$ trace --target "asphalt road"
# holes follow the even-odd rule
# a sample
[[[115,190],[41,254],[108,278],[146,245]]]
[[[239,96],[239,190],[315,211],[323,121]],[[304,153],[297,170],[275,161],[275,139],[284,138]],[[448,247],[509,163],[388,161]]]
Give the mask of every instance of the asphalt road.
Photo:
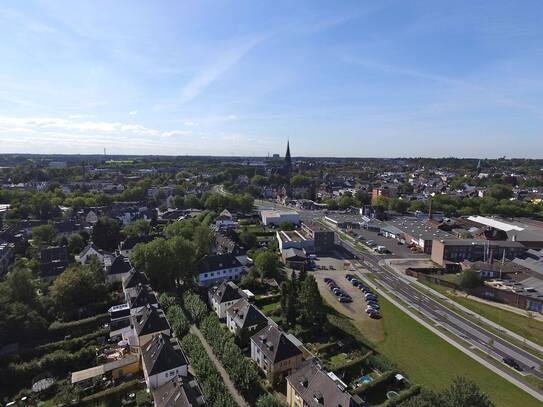
[[[379,279],[381,283],[392,291],[404,301],[420,311],[427,317],[467,341],[473,346],[501,361],[505,357],[511,357],[521,366],[523,373],[530,374],[543,379],[543,374],[541,370],[543,366],[543,360],[529,353],[509,342],[499,337],[449,309],[413,287],[393,273],[382,267],[379,263],[381,257],[357,250],[342,241],[338,241],[343,247],[361,260]],[[504,365],[503,369],[510,369]]]

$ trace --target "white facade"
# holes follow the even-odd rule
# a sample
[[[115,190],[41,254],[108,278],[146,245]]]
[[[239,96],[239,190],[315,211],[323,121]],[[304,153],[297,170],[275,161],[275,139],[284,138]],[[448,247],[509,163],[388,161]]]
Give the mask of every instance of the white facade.
[[[229,268],[217,270],[199,274],[199,286],[203,287],[217,285],[224,281],[237,281],[241,279],[245,272],[245,267],[239,266],[240,267]]]
[[[161,372],[157,374],[149,376],[146,368],[145,363],[143,367],[145,380],[148,388],[155,389],[161,386],[170,380],[176,375],[187,376],[187,366],[186,364],[164,372]]]
[[[286,222],[296,224],[300,224],[300,217],[298,213],[294,211],[265,210],[264,209],[261,213],[262,224],[267,226],[272,225],[279,225]]]

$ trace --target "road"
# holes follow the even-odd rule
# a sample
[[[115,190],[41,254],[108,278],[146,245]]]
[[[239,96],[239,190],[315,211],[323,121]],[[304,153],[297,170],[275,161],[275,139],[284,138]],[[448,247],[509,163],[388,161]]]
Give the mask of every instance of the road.
[[[527,352],[504,339],[492,333],[451,310],[415,288],[392,272],[380,265],[381,257],[357,250],[347,243],[340,239],[339,244],[361,260],[366,267],[379,279],[380,283],[391,291],[406,303],[417,309],[428,318],[468,342],[474,347],[492,356],[501,362],[504,357],[510,357],[516,360],[521,367],[524,374],[531,374],[543,380],[543,375],[541,371],[543,364],[543,360]],[[511,368],[504,365],[504,372]]]

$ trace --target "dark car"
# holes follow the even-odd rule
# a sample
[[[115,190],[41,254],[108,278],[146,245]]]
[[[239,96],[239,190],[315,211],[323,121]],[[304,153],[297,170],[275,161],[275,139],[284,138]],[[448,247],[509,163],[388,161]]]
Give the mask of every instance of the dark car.
[[[325,278],[324,281],[326,283],[332,282],[334,281],[330,278]]]
[[[350,274],[346,274],[345,277],[348,281],[351,281],[354,277],[354,276]]]
[[[380,319],[381,317],[381,316],[378,312],[374,312],[369,314],[370,318],[375,319]]]
[[[339,298],[338,296],[338,301],[342,303],[350,303],[352,302],[352,298],[350,297],[344,296],[340,296]]]
[[[503,362],[509,366],[519,371],[522,371],[522,369],[520,366],[517,361],[512,358],[508,357],[504,357],[506,358],[503,358]]]
[[[365,297],[365,301],[368,302],[373,302],[371,301],[375,302],[377,301],[377,297],[375,296],[367,296],[369,297]]]

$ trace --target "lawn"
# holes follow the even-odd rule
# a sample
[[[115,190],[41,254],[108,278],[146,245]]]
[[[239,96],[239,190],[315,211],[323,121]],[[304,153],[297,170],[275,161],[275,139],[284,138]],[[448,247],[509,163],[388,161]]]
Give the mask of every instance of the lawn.
[[[459,295],[455,295],[447,290],[433,284],[427,284],[432,288],[455,301],[459,304],[484,317],[538,344],[543,346],[543,322],[532,319],[531,320],[526,316],[521,315],[469,299]]]
[[[380,301],[385,335],[385,339],[376,344],[376,349],[393,362],[406,373],[412,382],[433,389],[441,389],[447,386],[456,375],[465,376],[475,381],[497,406],[537,406],[541,404],[526,393],[489,370],[426,329],[383,298]]]
[[[260,308],[262,312],[263,313],[267,316],[272,312],[279,307],[280,303],[278,302],[274,302],[265,305]]]

